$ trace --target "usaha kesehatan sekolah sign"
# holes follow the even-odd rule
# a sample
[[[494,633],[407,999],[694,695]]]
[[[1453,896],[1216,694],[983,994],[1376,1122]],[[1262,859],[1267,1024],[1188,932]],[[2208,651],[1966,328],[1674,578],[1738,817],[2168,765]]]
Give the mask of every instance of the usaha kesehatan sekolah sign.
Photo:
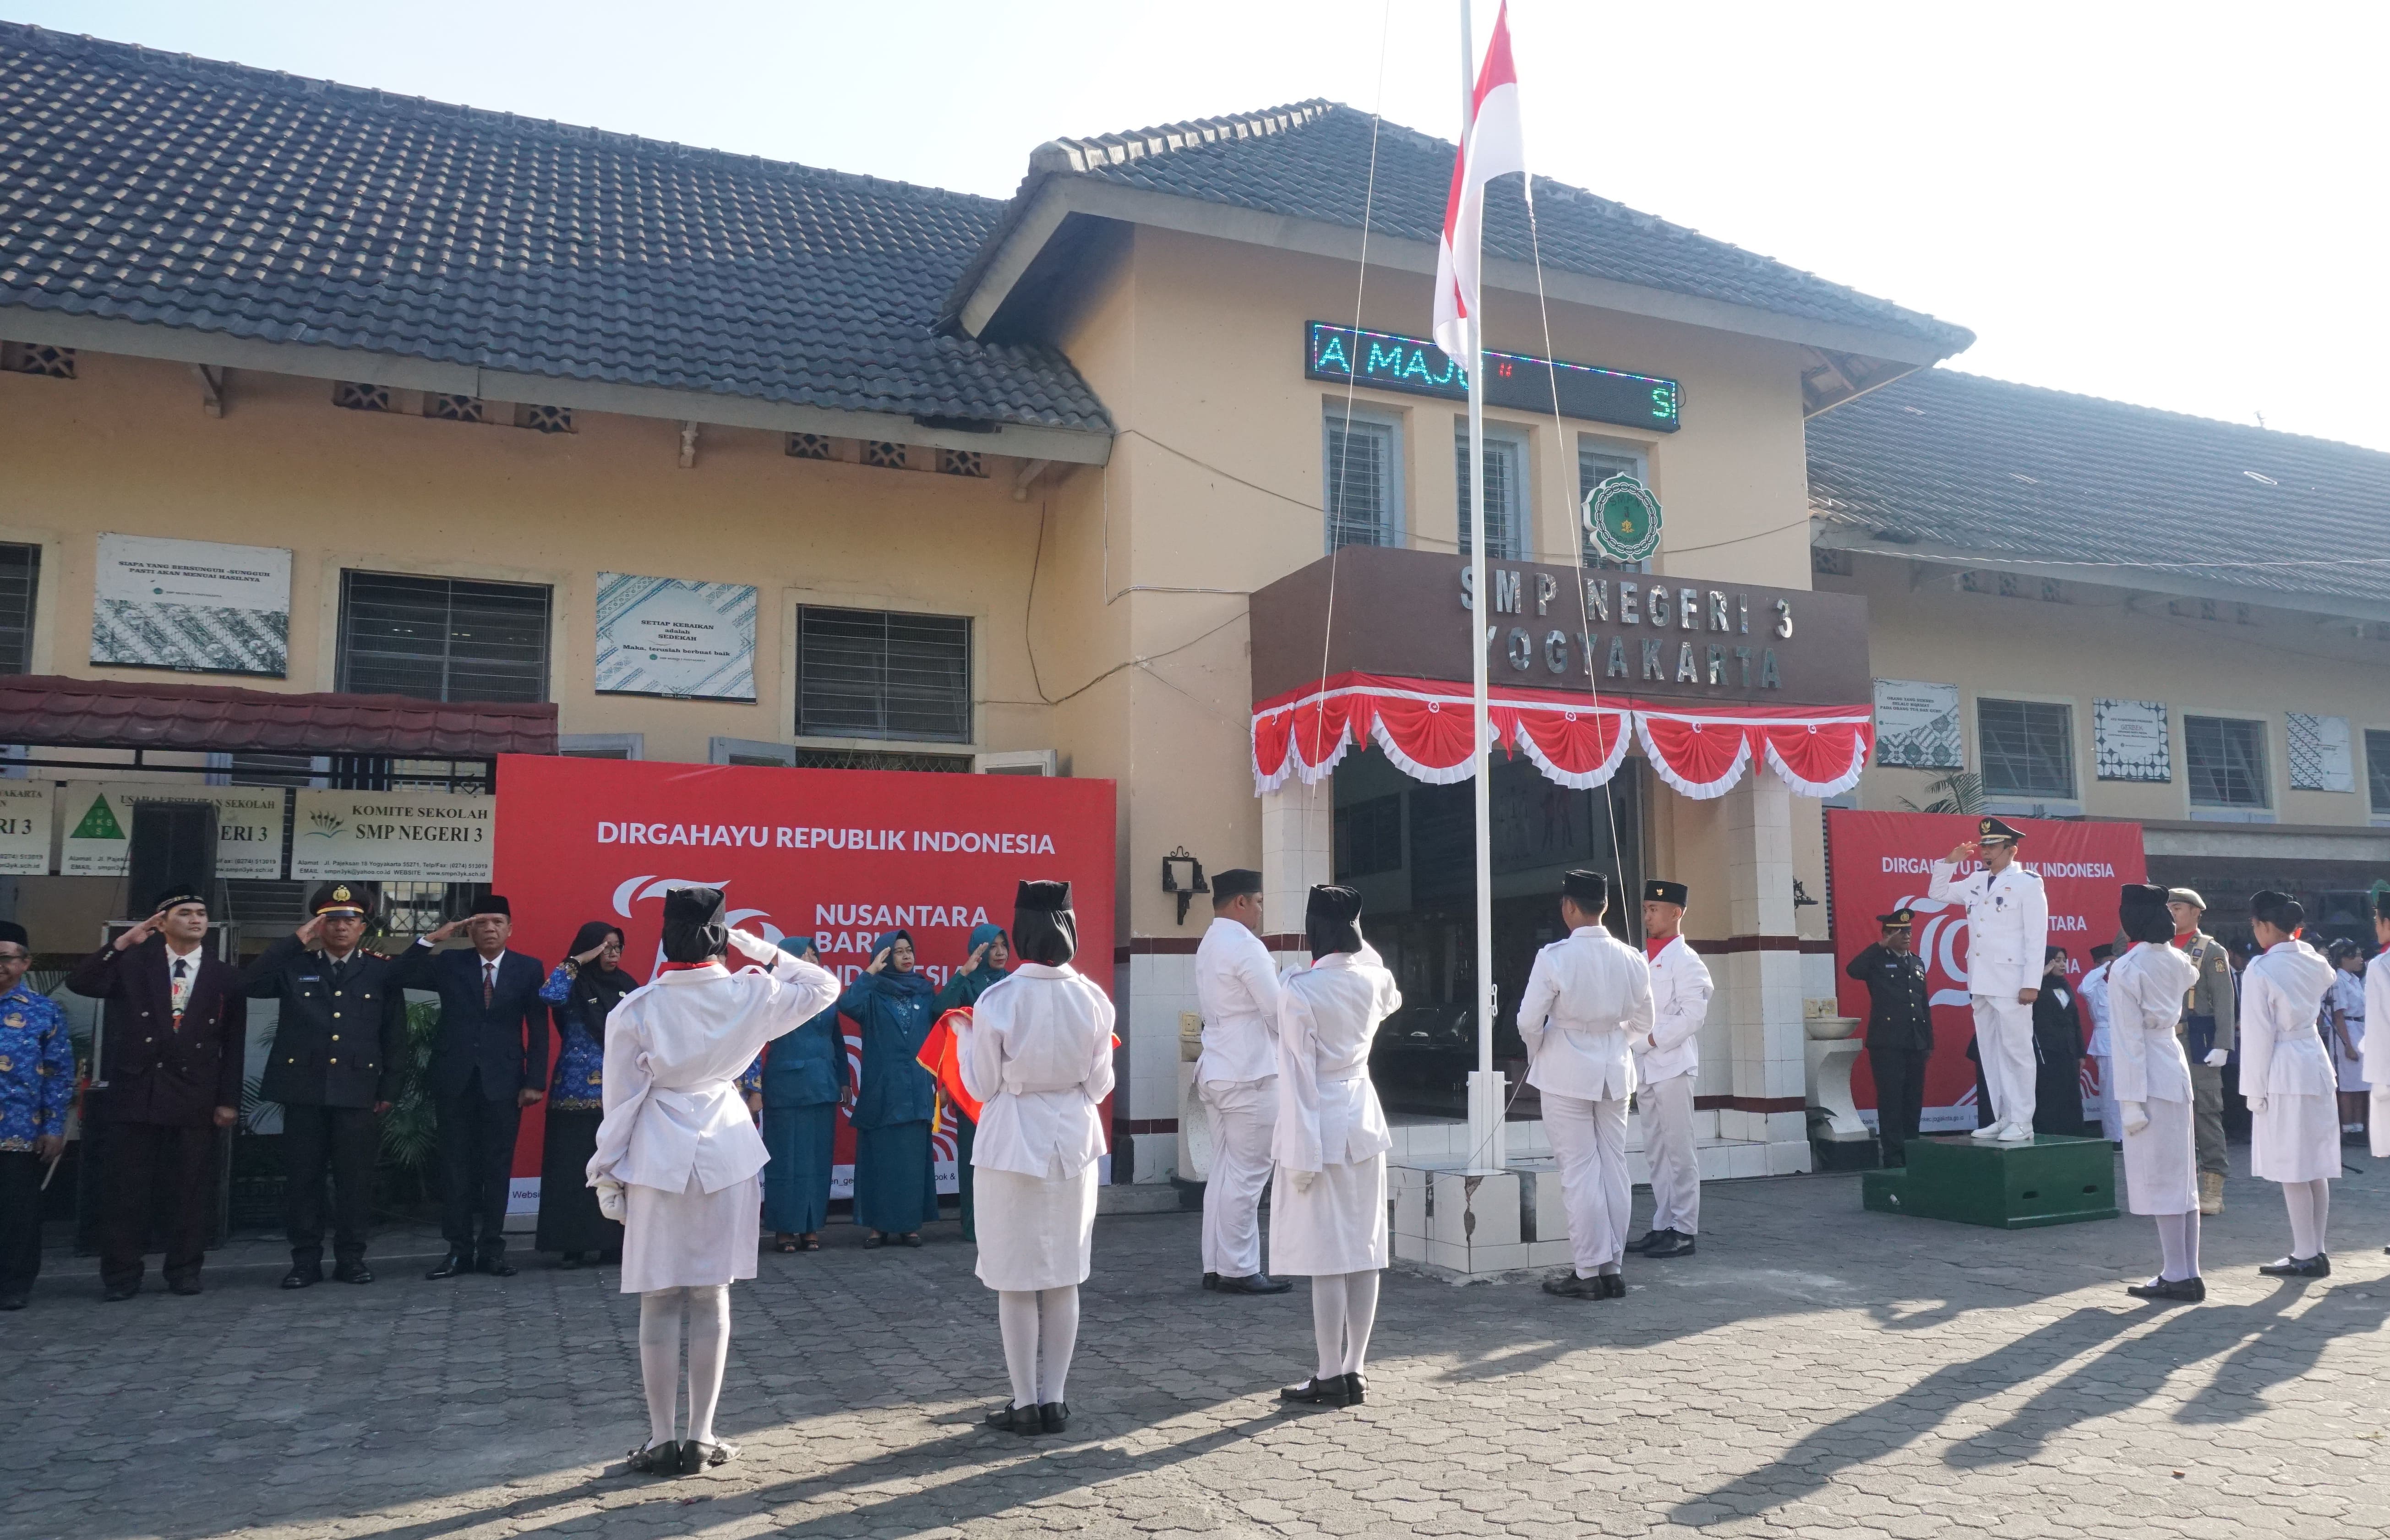
[[[723,888],[733,923],[775,941],[785,935],[815,935],[825,965],[850,983],[871,961],[873,939],[891,929],[910,930],[924,971],[941,985],[968,956],[970,930],[981,922],[1009,926],[1016,886],[1023,879],[1061,879],[1073,883],[1081,970],[1109,991],[1113,959],[1114,783],[1075,778],[702,765],[509,755],[499,760],[493,887],[510,900],[516,925],[512,945],[553,966],[581,923],[598,918],[623,928],[626,969],[644,980],[655,974],[663,894],[677,885]],[[526,1115],[516,1156],[512,1206],[535,1208],[542,1136],[536,1110]],[[941,1191],[955,1190],[954,1128],[943,1118],[932,1140]],[[833,1193],[851,1196],[853,1136],[842,1110],[838,1123]],[[851,1065],[860,1065],[860,1038],[842,1020]]]

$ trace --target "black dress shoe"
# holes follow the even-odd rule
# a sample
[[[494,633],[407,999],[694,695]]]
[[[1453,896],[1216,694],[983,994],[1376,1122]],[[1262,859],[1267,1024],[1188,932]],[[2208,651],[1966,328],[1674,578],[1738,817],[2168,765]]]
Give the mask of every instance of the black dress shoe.
[[[1647,1251],[1671,1232],[1654,1228],[1650,1230],[1640,1238],[1626,1245],[1624,1250],[1629,1252],[1640,1253]]]
[[[463,1253],[452,1251],[442,1262],[424,1275],[427,1279],[441,1279],[449,1278],[473,1270],[473,1264],[470,1259]]]
[[[1223,1277],[1217,1281],[1217,1290],[1223,1292],[1259,1295],[1275,1295],[1291,1291],[1292,1285],[1289,1282],[1273,1278],[1265,1272],[1257,1272],[1252,1275],[1239,1277]]]
[[[2177,1281],[2153,1277],[2149,1283],[2128,1286],[2127,1295],[2145,1300],[2178,1303],[2203,1303],[2205,1297],[2204,1279],[2197,1276]]]
[[[361,1259],[353,1261],[337,1263],[332,1275],[333,1280],[343,1283],[356,1285],[369,1284],[374,1281],[374,1275],[368,1266]]]
[[[1351,1372],[1343,1376],[1346,1394],[1346,1405],[1362,1405],[1366,1400],[1366,1382],[1363,1375],[1358,1372]]]
[[[997,1430],[1009,1430],[1012,1425],[1015,1407],[1013,1402],[1008,1400],[1002,1406],[985,1415],[983,1421],[986,1426]]]
[[[1066,1403],[1041,1403],[1036,1409],[1040,1422],[1040,1431],[1045,1433],[1060,1433],[1066,1430],[1071,1416]]]
[[[2263,1264],[2257,1269],[2262,1276],[2309,1278],[2330,1277],[2331,1269],[2328,1255],[2319,1251],[2313,1256],[2306,1258],[2289,1257],[2273,1264]]]
[[[678,1475],[680,1466],[680,1445],[675,1441],[665,1441],[658,1444],[645,1444],[629,1452],[628,1470],[634,1473],[662,1476]]]
[[[881,1233],[874,1233],[865,1238],[861,1244],[864,1249],[878,1249],[885,1246],[888,1242],[888,1237]]]
[[[1323,1379],[1315,1375],[1300,1385],[1283,1388],[1279,1392],[1280,1401],[1290,1403],[1325,1405],[1342,1407],[1348,1405],[1348,1392],[1344,1376],[1339,1374]]]
[[[1625,1299],[1628,1290],[1622,1274],[1600,1275],[1597,1280],[1602,1287],[1600,1298]]]
[[[483,1255],[478,1260],[477,1270],[485,1275],[500,1277],[515,1277],[518,1270],[506,1261],[503,1252],[495,1255]]]
[[[678,1445],[677,1474],[684,1476],[694,1475],[708,1468],[726,1464],[736,1457],[739,1452],[736,1446],[719,1442],[706,1443],[687,1439]]]
[[[1672,1230],[1662,1232],[1659,1239],[1644,1250],[1642,1254],[1651,1259],[1664,1259],[1693,1255],[1695,1251],[1695,1238]]]
[[[199,1280],[196,1278],[168,1280],[168,1291],[173,1295],[186,1297],[198,1296],[204,1291]]]
[[[1220,1286],[1220,1276],[1216,1272],[1207,1271],[1201,1275],[1201,1288],[1206,1290],[1217,1290]],[[2390,1253],[2390,1247],[2384,1247],[2385,1251]]]
[[[919,1232],[907,1232],[898,1238],[901,1244],[907,1248],[919,1249],[925,1244],[923,1237]]]
[[[1560,1297],[1592,1300],[1608,1297],[1603,1278],[1580,1277],[1571,1273],[1545,1279],[1542,1285],[1543,1291]]]
[[[304,1289],[321,1282],[323,1277],[320,1264],[294,1264],[279,1280],[279,1287],[285,1290]]]

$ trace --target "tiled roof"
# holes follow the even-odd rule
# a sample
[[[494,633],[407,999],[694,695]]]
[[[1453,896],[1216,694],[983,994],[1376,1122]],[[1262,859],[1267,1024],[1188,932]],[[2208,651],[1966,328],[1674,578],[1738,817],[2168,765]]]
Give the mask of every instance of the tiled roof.
[[[508,372],[852,410],[1110,431],[1105,409],[1062,355],[1047,347],[986,344],[933,333],[939,302],[998,218],[1004,205],[983,199],[437,103],[0,23],[0,304],[185,327],[245,339],[349,348]]]
[[[1322,99],[1252,113],[1047,144],[1034,152],[1016,209],[1049,176],[1067,175],[1359,229],[1370,178],[1373,120],[1369,114]],[[1794,316],[1912,338],[1949,353],[1972,344],[1972,333],[1561,183],[1536,179],[1536,212],[1545,266]],[[1374,195],[1369,199],[1368,228],[1376,234],[1434,244],[1440,237],[1453,168],[1454,144],[1388,122],[1377,134]],[[1488,254],[1524,263],[1535,258],[1522,182],[1505,177],[1488,190],[1484,237]]]
[[[1936,369],[1919,371],[1806,422],[1810,503],[1818,519],[1873,539],[1856,547],[1896,555],[1914,544],[1988,561],[2035,561],[2114,568],[2119,587],[2155,574],[2250,591],[2250,597],[2390,603],[2390,561],[2353,562],[2390,554],[2390,453]]]
[[[225,687],[114,681],[58,676],[0,676],[0,743],[81,748],[134,748],[224,751],[483,758],[504,753],[554,754],[559,711],[555,703],[437,703],[398,697],[328,693],[287,693]]]

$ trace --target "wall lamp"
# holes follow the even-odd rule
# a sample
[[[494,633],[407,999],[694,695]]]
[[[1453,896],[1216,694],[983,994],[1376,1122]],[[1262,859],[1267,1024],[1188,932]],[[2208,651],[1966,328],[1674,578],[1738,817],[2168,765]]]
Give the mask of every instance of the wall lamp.
[[[1177,923],[1184,925],[1193,896],[1198,893],[1208,893],[1210,890],[1202,866],[1182,845],[1162,859],[1162,890],[1177,897]]]

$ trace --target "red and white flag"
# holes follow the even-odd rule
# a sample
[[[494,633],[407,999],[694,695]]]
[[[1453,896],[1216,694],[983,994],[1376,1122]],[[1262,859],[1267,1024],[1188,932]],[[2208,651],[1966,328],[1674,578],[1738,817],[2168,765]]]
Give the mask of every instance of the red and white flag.
[[[1500,10],[1472,95],[1470,115],[1457,156],[1439,250],[1432,336],[1447,355],[1472,370],[1477,361],[1484,196],[1486,184],[1496,176],[1526,171],[1517,78],[1512,58],[1505,2]]]

